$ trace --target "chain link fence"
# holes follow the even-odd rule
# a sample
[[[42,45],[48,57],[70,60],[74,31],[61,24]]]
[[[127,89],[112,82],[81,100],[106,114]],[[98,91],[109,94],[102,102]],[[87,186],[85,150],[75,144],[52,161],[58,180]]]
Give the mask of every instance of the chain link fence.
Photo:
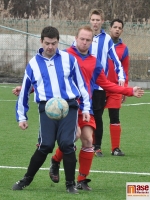
[[[23,75],[25,67],[29,60],[35,55],[37,50],[40,46],[40,34],[43,27],[50,25],[55,26],[59,30],[61,37],[60,36],[59,48],[64,49],[71,45],[74,39],[75,34],[77,29],[82,25],[88,24],[88,21],[51,21],[47,19],[43,20],[36,20],[14,19],[8,20],[4,19],[0,19],[0,82],[21,82]],[[145,82],[150,80],[150,43],[149,45],[150,37],[150,25],[146,24],[126,23],[124,27],[124,31],[122,35],[122,39],[127,45],[129,49],[130,56],[130,60],[129,81],[138,81]],[[105,21],[103,27],[108,34],[109,32],[109,23]]]

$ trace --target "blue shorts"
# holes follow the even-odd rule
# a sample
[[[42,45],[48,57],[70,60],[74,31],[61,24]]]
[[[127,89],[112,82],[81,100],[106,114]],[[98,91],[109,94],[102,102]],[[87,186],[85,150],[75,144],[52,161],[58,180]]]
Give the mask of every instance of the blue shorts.
[[[50,153],[53,151],[55,144],[55,142],[56,140],[60,149],[64,154],[68,154],[73,152],[74,150],[74,142],[76,137],[76,133],[78,116],[78,102],[74,99],[68,101],[69,109],[68,115],[64,118],[60,120],[55,120],[48,118],[45,112],[45,106],[46,102],[41,102],[39,105],[39,121],[40,125],[39,129],[38,148],[38,149],[44,153]]]

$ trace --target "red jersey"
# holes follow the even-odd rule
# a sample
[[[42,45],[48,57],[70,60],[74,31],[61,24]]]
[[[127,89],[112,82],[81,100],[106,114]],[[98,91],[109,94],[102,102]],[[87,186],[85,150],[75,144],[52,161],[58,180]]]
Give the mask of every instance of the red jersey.
[[[128,48],[124,43],[123,44],[121,39],[119,39],[119,43],[115,44],[114,44],[116,52],[121,63],[126,77],[125,84],[126,87],[128,84],[128,78],[129,62],[129,55]],[[110,58],[108,61],[109,68],[108,75],[107,77],[109,81],[110,79],[110,81],[115,83],[118,84],[118,76],[116,72],[114,70],[114,63]]]
[[[77,60],[82,74],[86,84],[88,88],[88,91],[90,95],[90,96],[92,100],[92,95],[95,83],[100,86],[105,90],[109,92],[123,94],[127,96],[133,96],[133,88],[127,88],[119,86],[114,83],[110,82],[106,77],[102,66],[100,62],[100,61],[90,54],[84,55],[83,55],[77,51],[76,47],[73,46],[67,49],[66,50],[66,51],[76,57]]]

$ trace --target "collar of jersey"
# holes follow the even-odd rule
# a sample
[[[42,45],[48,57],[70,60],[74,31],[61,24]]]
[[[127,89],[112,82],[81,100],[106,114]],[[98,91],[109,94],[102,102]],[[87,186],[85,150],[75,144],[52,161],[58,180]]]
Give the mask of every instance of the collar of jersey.
[[[71,48],[75,49],[74,50],[80,57],[85,58],[89,56],[90,54],[91,56],[89,49],[88,52],[86,55],[81,54],[77,49],[76,46],[72,45]]]
[[[121,38],[120,37],[118,43],[114,44],[116,46],[123,43]]]
[[[106,34],[104,30],[102,29],[101,29],[99,34],[98,35],[94,35],[95,38],[99,37],[99,35],[104,34]]]
[[[56,50],[56,54],[53,55],[50,59],[49,59],[45,57],[43,57],[42,52],[45,50],[42,48],[40,48],[37,53],[37,54],[46,60],[50,60],[54,58],[55,56],[56,55],[60,55],[59,49]]]

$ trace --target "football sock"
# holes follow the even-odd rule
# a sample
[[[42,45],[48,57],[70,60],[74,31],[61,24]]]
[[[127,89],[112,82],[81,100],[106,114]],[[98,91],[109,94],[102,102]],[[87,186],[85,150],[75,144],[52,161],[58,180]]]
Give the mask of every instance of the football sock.
[[[77,178],[78,181],[82,181],[82,180],[86,179],[86,177],[89,173],[91,166],[94,154],[93,152],[93,148],[92,147],[90,148],[83,148],[80,150],[79,157],[79,174]]]
[[[121,131],[121,125],[119,124],[110,124],[110,132],[111,144],[111,148],[112,152],[115,148],[119,148],[120,147],[120,143]]]
[[[55,155],[52,156],[52,160],[53,159],[58,162],[62,162],[61,161],[63,157],[63,153],[59,148],[59,146],[56,150]]]
[[[64,169],[66,180],[67,181],[73,181],[75,180],[75,176],[76,162],[76,157],[75,152],[73,152],[69,154],[63,154],[63,161]]]
[[[36,173],[42,165],[46,159],[47,156],[48,155],[43,153],[37,149],[31,158],[28,168],[27,173],[24,175],[27,177],[34,177]]]

